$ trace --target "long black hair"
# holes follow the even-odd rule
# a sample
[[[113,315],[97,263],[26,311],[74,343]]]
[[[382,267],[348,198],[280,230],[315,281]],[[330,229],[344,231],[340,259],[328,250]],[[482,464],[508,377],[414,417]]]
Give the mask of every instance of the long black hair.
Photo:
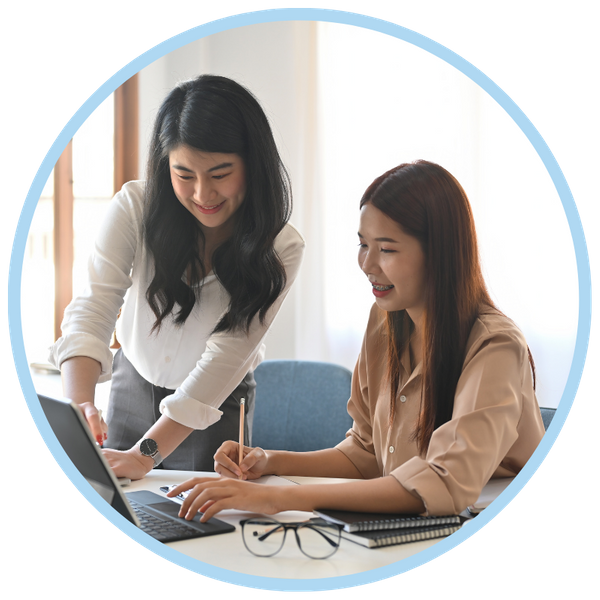
[[[244,201],[236,211],[232,236],[215,249],[210,259],[216,276],[230,296],[229,308],[214,328],[214,332],[240,330],[247,331],[257,313],[261,322],[285,286],[286,276],[283,265],[274,248],[274,241],[289,219],[291,211],[291,192],[289,178],[278,152],[267,118],[254,96],[241,85],[225,77],[212,75],[202,75],[181,83],[170,92],[160,108],[155,123],[148,157],[143,221],[145,246],[154,260],[154,276],[146,292],[146,298],[156,317],[153,330],[158,330],[163,320],[171,314],[176,324],[181,325],[187,320],[201,294],[201,283],[206,274],[202,258],[204,236],[197,222],[178,200],[172,187],[169,164],[169,152],[183,145],[205,152],[238,154],[245,163],[246,192]]]

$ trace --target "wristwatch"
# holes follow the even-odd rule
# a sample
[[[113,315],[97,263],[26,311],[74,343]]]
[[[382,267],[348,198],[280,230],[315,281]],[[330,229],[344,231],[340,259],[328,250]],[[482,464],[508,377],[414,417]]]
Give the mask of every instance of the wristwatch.
[[[159,452],[157,444],[155,440],[149,438],[145,438],[140,441],[139,445],[139,449],[142,455],[152,458],[154,462],[154,468],[158,467],[162,463],[163,459]]]

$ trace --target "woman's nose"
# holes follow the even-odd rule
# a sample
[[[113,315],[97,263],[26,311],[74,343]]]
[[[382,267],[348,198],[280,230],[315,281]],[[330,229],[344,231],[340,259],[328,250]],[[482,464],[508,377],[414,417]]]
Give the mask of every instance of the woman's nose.
[[[359,257],[359,262],[361,268],[365,274],[374,273],[378,272],[379,269],[378,264],[372,252],[365,250]]]
[[[199,179],[196,183],[194,190],[194,200],[201,204],[205,204],[215,197],[215,192],[213,188],[208,181],[204,181]]]

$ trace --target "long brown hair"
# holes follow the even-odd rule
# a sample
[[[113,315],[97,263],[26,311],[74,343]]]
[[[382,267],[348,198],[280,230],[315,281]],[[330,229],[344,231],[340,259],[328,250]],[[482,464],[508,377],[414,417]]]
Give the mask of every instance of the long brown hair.
[[[420,416],[414,432],[414,438],[421,453],[426,451],[433,431],[452,418],[456,387],[462,371],[468,337],[482,305],[495,308],[486,286],[481,270],[473,215],[465,191],[455,178],[440,165],[423,160],[412,163],[404,163],[378,177],[368,188],[361,199],[361,208],[368,202],[395,221],[405,233],[419,239],[426,258],[426,292],[423,337],[422,391]],[[388,348],[388,371],[391,387],[390,420],[393,421],[400,378],[400,356],[409,342],[414,326],[405,310],[386,313]]]

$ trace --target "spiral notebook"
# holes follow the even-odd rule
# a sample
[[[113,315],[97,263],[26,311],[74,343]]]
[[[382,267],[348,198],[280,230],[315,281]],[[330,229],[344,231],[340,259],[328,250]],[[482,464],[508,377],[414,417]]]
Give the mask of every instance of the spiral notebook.
[[[356,543],[372,548],[394,545],[445,537],[460,529],[465,519],[458,515],[436,516],[424,516],[401,514],[368,513],[321,509],[313,512],[320,518],[343,526],[342,537]]]
[[[400,514],[368,513],[322,509],[318,509],[313,512],[319,517],[331,522],[339,524],[344,526],[343,530],[350,533],[372,531],[435,527],[456,525],[460,526],[463,520],[459,515],[435,516],[424,516]]]
[[[342,537],[356,543],[372,548],[408,543],[438,538],[446,537],[450,535],[461,528],[460,524],[452,525],[441,525],[426,527],[409,527],[398,529],[389,529],[366,531],[349,532],[342,530]]]

